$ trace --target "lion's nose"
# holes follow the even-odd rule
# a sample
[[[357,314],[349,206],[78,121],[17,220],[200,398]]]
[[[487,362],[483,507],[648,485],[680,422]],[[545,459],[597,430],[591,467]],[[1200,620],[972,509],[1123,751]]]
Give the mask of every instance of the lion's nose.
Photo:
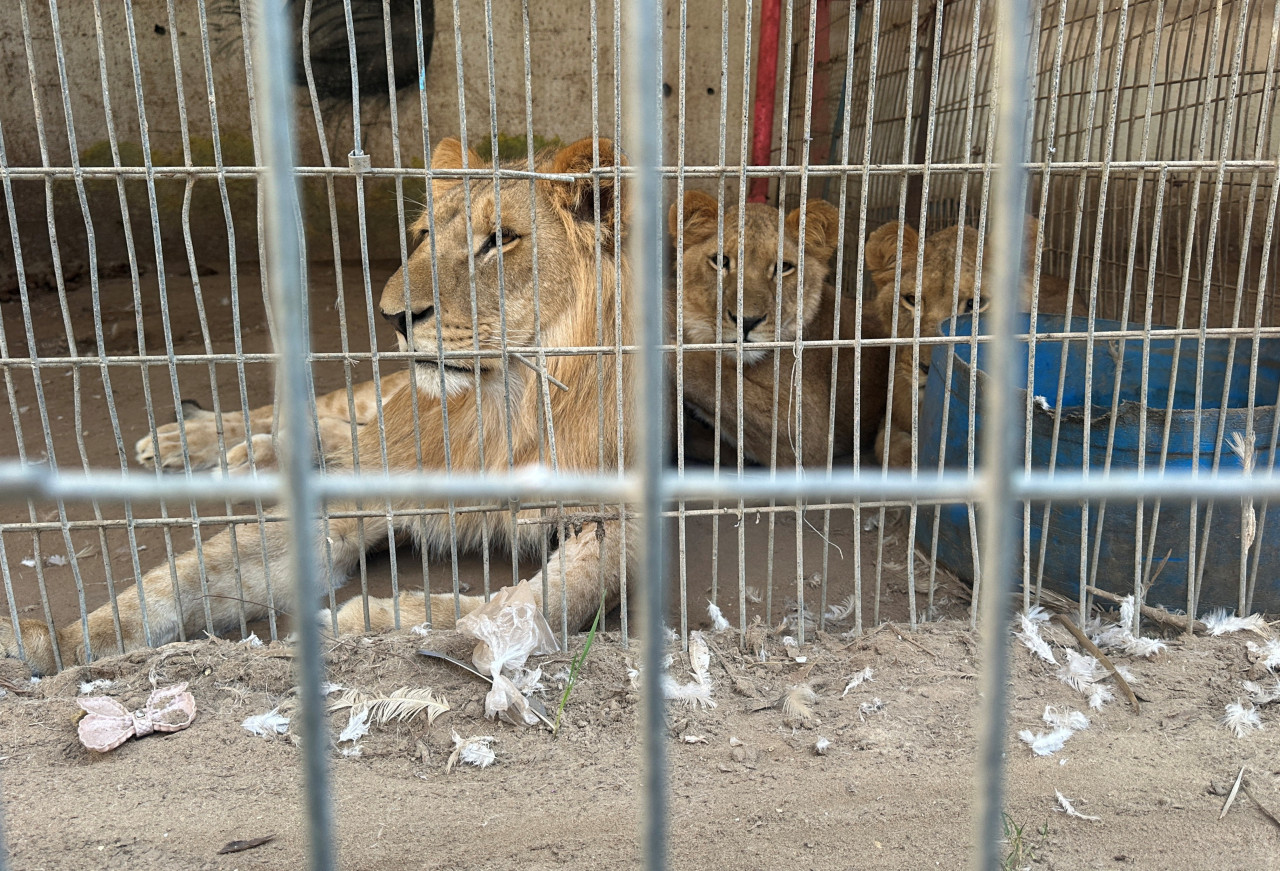
[[[754,317],[744,318],[740,321],[734,312],[726,310],[726,313],[732,322],[739,325],[742,331],[744,338],[748,336],[754,328],[762,323],[766,317]]]
[[[381,312],[382,316],[391,323],[399,334],[407,339],[412,334],[413,328],[419,322],[430,319],[434,313],[434,306],[429,306],[419,312],[402,311],[393,313]]]

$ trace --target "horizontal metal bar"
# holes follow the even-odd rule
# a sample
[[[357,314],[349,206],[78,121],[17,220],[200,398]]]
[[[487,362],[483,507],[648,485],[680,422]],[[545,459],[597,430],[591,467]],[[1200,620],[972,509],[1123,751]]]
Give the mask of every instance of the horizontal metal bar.
[[[663,501],[707,499],[824,500],[869,499],[911,503],[965,502],[977,499],[980,479],[963,472],[948,471],[936,476],[900,471],[769,472],[752,470],[742,473],[694,470],[663,475]],[[577,476],[536,468],[489,476],[429,474],[370,475],[326,475],[317,479],[317,492],[327,501],[384,498],[426,500],[519,500],[529,495],[541,501],[592,504],[630,502],[638,498],[639,486],[629,475]],[[33,499],[111,503],[202,499],[275,500],[281,478],[273,473],[233,477],[97,473],[69,475],[55,473],[44,467],[0,462],[0,502]],[[1087,474],[1031,472],[1012,478],[1012,490],[1015,500],[1103,500],[1129,503],[1141,499],[1280,499],[1280,474],[1259,473],[1249,476],[1222,473],[1118,472]]]
[[[719,165],[665,166],[658,168],[663,178],[716,178],[745,176],[749,178],[830,177],[866,173],[876,175],[980,173],[999,169],[995,162],[919,163],[900,163],[758,166]],[[169,166],[148,168],[135,166],[0,166],[0,177],[16,181],[45,179],[188,178],[258,179],[264,171],[261,167],[248,165],[219,168],[210,166]],[[507,168],[482,167],[465,170],[426,170],[419,168],[372,167],[367,169],[313,165],[296,167],[295,175],[302,177],[343,177],[426,178],[459,178],[529,180],[567,182],[583,178],[614,178],[615,168],[609,167],[587,173],[554,174]],[[1027,172],[1065,173],[1104,169],[1112,174],[1138,170],[1177,172],[1215,171],[1227,173],[1280,170],[1280,160],[1236,159],[1219,161],[1207,160],[1031,161],[1022,165]],[[624,178],[634,177],[634,168],[618,168],[618,174]]]
[[[28,368],[37,364],[43,368],[112,365],[120,366],[225,363],[275,363],[280,358],[275,353],[216,354],[194,353],[173,356],[155,355],[62,356],[40,357],[0,356],[0,367]],[[1157,328],[1148,333],[1136,325],[1133,329],[1034,333],[1037,342],[1082,341],[1091,338],[1096,341],[1128,341],[1215,338],[1280,338],[1280,327],[1228,327],[1197,329]],[[505,356],[540,354],[550,357],[593,356],[601,354],[638,354],[641,349],[633,345],[590,345],[567,347],[545,347],[508,345],[507,349],[446,351],[439,357],[448,360],[500,359]],[[986,335],[953,337],[921,336],[827,340],[803,339],[804,349],[962,345],[990,343],[991,337]],[[408,351],[380,351],[376,352],[315,352],[308,356],[312,362],[365,362],[374,359],[385,362],[414,361],[419,355]],[[664,353],[718,351],[736,351],[738,344],[731,342],[666,344],[659,347]],[[795,341],[753,341],[749,343],[752,350],[793,349]],[[1021,333],[1014,336],[1017,341],[1028,342],[1033,334]],[[1077,316],[1082,325],[1088,320],[1083,316]]]

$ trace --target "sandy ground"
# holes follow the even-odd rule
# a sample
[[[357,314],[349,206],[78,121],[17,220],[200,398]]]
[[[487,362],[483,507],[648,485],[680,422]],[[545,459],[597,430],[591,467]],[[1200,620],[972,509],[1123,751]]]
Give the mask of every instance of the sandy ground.
[[[688,868],[962,868],[968,859],[976,734],[976,640],[964,624],[943,621],[910,634],[888,624],[850,643],[828,634],[806,649],[804,665],[791,660],[775,635],[762,642],[769,660],[738,650],[732,632],[712,637],[713,709],[669,708],[667,735],[672,866]],[[4,780],[7,835],[15,868],[186,868],[239,869],[301,867],[305,849],[298,746],[291,735],[257,738],[240,726],[246,717],[293,704],[290,650],[279,645],[253,650],[229,642],[203,641],[113,659],[46,679],[29,691],[20,674],[9,674],[10,693],[0,700],[0,772]],[[330,749],[336,848],[344,868],[636,867],[640,861],[638,697],[626,674],[635,657],[613,633],[597,639],[567,705],[559,734],[484,721],[482,682],[446,663],[415,655],[421,645],[468,659],[472,642],[449,632],[421,638],[405,633],[343,642],[328,650],[328,679],[370,694],[428,686],[452,708],[429,726],[424,718],[372,729],[354,759]],[[1222,821],[1223,794],[1243,765],[1255,799],[1280,810],[1280,724],[1264,709],[1264,729],[1237,740],[1217,722],[1251,668],[1244,637],[1176,640],[1156,660],[1131,662],[1143,706],[1139,715],[1121,701],[1109,703],[1053,757],[1037,758],[1012,734],[1007,743],[1007,820],[1022,833],[1001,849],[1013,868],[1280,868],[1280,831],[1243,792]],[[138,707],[152,686],[188,682],[199,710],[187,731],[132,740],[106,756],[82,749],[75,736],[77,685],[92,678],[113,681],[103,692]],[[1084,699],[1020,646],[1013,647],[1010,730],[1041,730],[1045,705],[1085,709]],[[494,736],[495,764],[446,770],[453,733]],[[797,721],[771,703],[801,682],[817,691],[810,722]],[[541,658],[548,706],[554,710],[570,655]],[[275,840],[245,853],[216,855],[227,842],[270,836]],[[1055,810],[1057,790],[1098,821],[1074,820]],[[848,677],[869,666],[873,679],[843,694]],[[671,672],[683,681],[689,664],[678,653]],[[330,716],[335,739],[349,715]],[[824,756],[813,749],[820,737],[831,742]]]

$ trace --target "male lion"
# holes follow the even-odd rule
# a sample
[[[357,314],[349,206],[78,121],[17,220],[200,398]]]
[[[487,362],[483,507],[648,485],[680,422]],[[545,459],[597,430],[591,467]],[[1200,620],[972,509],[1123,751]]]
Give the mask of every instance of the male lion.
[[[924,244],[920,288],[916,288],[919,235],[915,229],[892,221],[874,230],[866,241],[865,256],[875,293],[866,303],[868,312],[883,331],[881,337],[913,338],[916,307],[920,307],[919,334],[922,338],[941,336],[940,325],[956,314],[973,313],[976,299],[980,299],[978,311],[986,310],[990,281],[990,257],[984,257],[982,285],[977,282],[977,230],[966,227],[961,242],[959,225],[927,234]],[[877,458],[883,457],[885,438],[889,441],[889,466],[911,466],[913,456],[912,445],[913,416],[923,398],[934,346],[922,343],[916,350],[906,343],[896,348],[891,384],[893,393],[888,412],[874,446]],[[1067,283],[1044,274],[1039,281],[1039,312],[1062,313],[1066,308]],[[1026,228],[1027,264],[1032,263],[1039,223],[1033,218],[1028,218]],[[1029,304],[1035,285],[1028,272],[1023,281],[1023,305]],[[1087,315],[1087,300],[1077,295],[1072,314]],[[901,282],[895,297],[895,281]],[[962,246],[957,265],[957,247]],[[899,232],[902,238],[899,256]]]
[[[630,332],[615,335],[615,313],[624,302],[629,270],[615,261],[615,215],[620,194],[607,174],[598,178],[504,182],[497,198],[493,180],[433,179],[432,225],[425,214],[411,225],[412,254],[384,286],[380,312],[395,324],[404,350],[411,335],[418,392],[415,433],[414,395],[401,374],[383,382],[386,457],[390,472],[418,469],[497,472],[542,463],[553,437],[558,470],[590,473],[618,466],[618,434],[631,431],[630,396],[617,396],[617,385],[629,383],[629,364],[618,379],[616,357],[608,355],[547,356],[547,374],[570,388],[552,391],[533,367],[507,364],[506,356],[444,356],[450,352],[502,351],[504,326],[508,343],[519,346],[538,339],[545,348],[631,344]],[[326,527],[327,541],[295,543],[282,523],[267,523],[264,536],[223,532],[175,560],[174,574],[163,564],[143,577],[148,637],[136,586],[119,594],[116,601],[124,650],[161,644],[202,630],[207,606],[216,631],[238,625],[241,606],[250,620],[263,616],[268,598],[265,562],[275,569],[274,602],[287,611],[305,613],[319,603],[294,601],[291,585],[281,582],[290,546],[318,547],[326,584],[339,587],[369,545],[387,541],[389,533],[409,532],[430,552],[444,549],[454,534],[459,548],[479,549],[486,532],[490,542],[522,551],[546,540],[547,533],[537,524],[516,525],[509,511],[379,517],[344,518],[356,505],[335,505]],[[601,583],[610,605],[618,600],[623,535],[620,521],[610,521],[602,529],[562,535],[547,583],[553,604],[566,600],[568,625],[579,627],[600,605]],[[42,621],[20,621],[26,659],[37,673],[55,671],[54,643],[65,663],[79,663],[119,649],[110,603],[87,616],[88,650],[78,619],[51,636]],[[594,142],[584,139],[545,159],[540,172],[579,175],[592,172]],[[383,448],[376,425],[362,427],[355,450],[361,470],[381,470]],[[432,169],[462,169],[464,152],[457,140],[444,140],[433,152]],[[356,598],[339,609],[336,620],[341,633],[365,631],[362,603]],[[432,595],[432,618],[438,628],[454,625],[453,595]],[[370,600],[370,619],[375,632],[392,628],[392,601]],[[612,410],[621,402],[628,426],[600,425],[599,407]],[[9,656],[19,653],[11,624],[0,624],[0,642]],[[353,465],[350,448],[342,455],[340,438],[329,468]],[[401,606],[424,613],[423,593],[404,595]],[[612,143],[599,140],[599,164],[614,165]],[[482,597],[462,596],[463,614],[482,604]],[[541,596],[543,579],[533,578],[532,588]],[[536,220],[537,262],[531,242]],[[193,420],[197,432],[213,422]],[[410,512],[417,503],[392,506]],[[472,152],[469,166],[483,164]]]
[[[871,443],[884,412],[888,349],[841,348],[836,359],[834,425],[832,431],[832,347],[804,348],[800,364],[793,349],[759,349],[753,344],[774,341],[854,339],[857,323],[854,300],[841,298],[831,281],[831,260],[838,242],[838,212],[830,203],[815,199],[786,216],[779,259],[777,209],[759,203],[730,207],[721,222],[716,198],[690,190],[681,204],[672,205],[668,225],[674,237],[683,208],[683,338],[686,343],[731,343],[742,338],[742,447],[745,458],[769,466],[776,448],[776,465],[811,465],[826,464],[829,448],[834,457],[856,454]],[[716,351],[684,351],[683,404],[697,418],[713,426],[718,412],[721,437],[734,444],[738,437],[737,368],[736,351],[726,352],[722,359],[717,403]],[[839,334],[834,331],[837,300],[840,306]],[[805,217],[805,239],[799,238],[802,213]],[[860,423],[859,445],[854,440],[855,420]],[[776,393],[774,354],[778,356]],[[799,267],[803,248],[803,283]],[[861,395],[855,417],[855,394]]]

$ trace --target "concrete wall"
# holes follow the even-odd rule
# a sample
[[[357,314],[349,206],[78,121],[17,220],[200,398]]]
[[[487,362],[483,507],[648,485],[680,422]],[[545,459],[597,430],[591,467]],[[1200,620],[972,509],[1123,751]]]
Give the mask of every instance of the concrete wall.
[[[48,0],[9,0],[0,8],[0,122],[6,166],[15,167],[84,165],[142,165],[144,151],[138,92],[154,164],[212,166],[218,144],[225,166],[255,163],[241,18],[236,0],[206,0],[207,27],[202,27],[197,2],[176,2],[173,21],[164,0],[135,0],[132,34],[121,3],[60,2],[53,11]],[[524,137],[528,103],[536,139],[571,141],[591,134],[593,115],[602,135],[612,136],[615,120],[613,6],[605,0],[599,5],[597,31],[598,109],[593,108],[591,23],[588,3],[531,3],[529,12],[530,92],[526,98],[523,25],[519,0],[493,0],[492,32],[495,99],[491,107],[484,4],[463,2],[455,31],[451,2],[436,4],[434,48],[426,79],[426,112],[431,142],[466,131],[473,145],[489,136],[491,111],[501,134]],[[159,229],[159,255],[167,272],[225,270],[229,256],[243,262],[257,259],[255,182],[228,180],[229,219],[216,181],[158,180],[152,194],[143,180],[129,180],[121,187],[112,179],[86,181],[82,192],[70,178],[46,183],[40,179],[13,181],[14,215],[27,283],[34,290],[56,287],[52,237],[67,285],[88,280],[91,226],[100,275],[126,274],[130,258],[126,228],[132,232],[133,259],[143,271],[156,268],[153,222]],[[725,161],[738,162],[743,120],[743,14],[730,15],[727,64],[722,57],[721,5],[692,3],[688,6],[686,164],[717,163],[720,145],[721,67],[728,69]],[[393,103],[385,96],[360,100],[364,145],[375,167],[393,166],[392,119],[399,121],[399,158],[403,166],[422,166],[424,125],[419,90],[411,86],[400,91]],[[314,109],[305,88],[298,87],[297,116],[302,165],[322,165],[319,125],[334,164],[343,165],[354,144],[351,100],[331,100]],[[399,257],[397,198],[392,181],[368,184],[368,251],[375,260]],[[667,4],[665,51],[668,160],[676,159],[679,56],[679,7]],[[311,258],[332,259],[328,193],[322,180],[303,185]],[[334,183],[343,259],[360,257],[354,180]],[[16,288],[17,265],[9,233],[0,234],[0,296]],[[404,185],[409,198],[422,189],[420,178]],[[109,146],[113,127],[118,158]]]

